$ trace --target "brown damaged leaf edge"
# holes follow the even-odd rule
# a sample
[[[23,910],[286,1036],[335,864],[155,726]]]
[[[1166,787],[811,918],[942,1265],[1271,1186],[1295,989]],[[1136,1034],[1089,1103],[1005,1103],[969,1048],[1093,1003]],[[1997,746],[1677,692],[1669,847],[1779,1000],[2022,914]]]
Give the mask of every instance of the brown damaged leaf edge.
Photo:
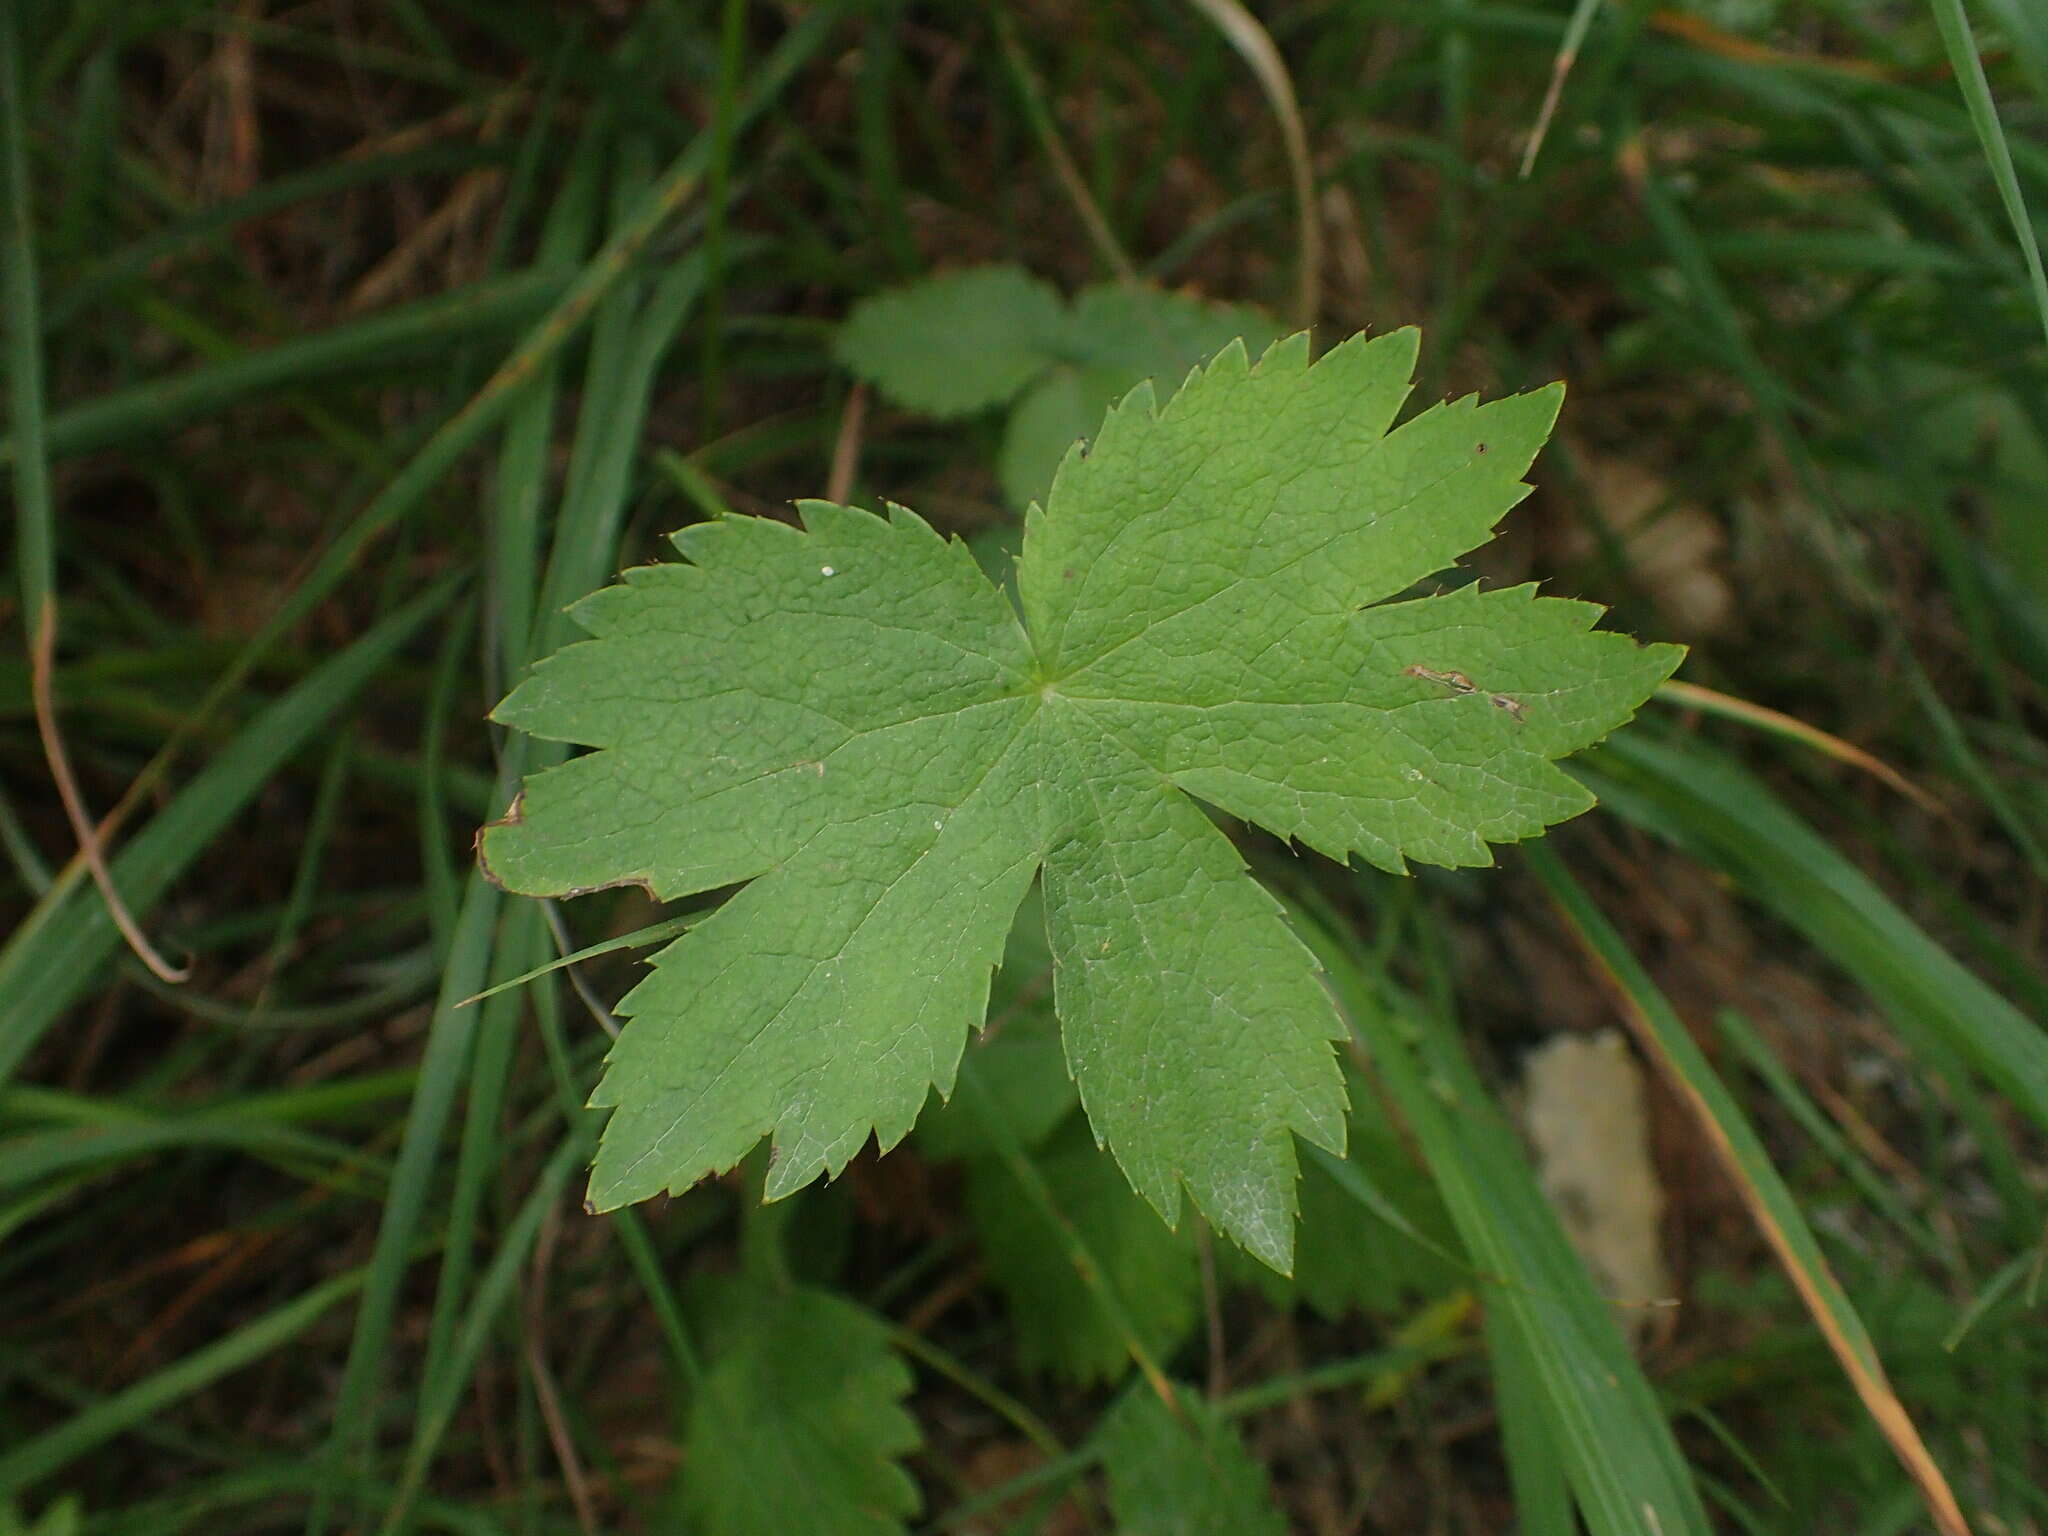
[[[484,850],[485,837],[493,829],[523,825],[525,792],[522,788],[515,796],[505,815],[478,828],[473,837],[473,850],[479,872],[489,883],[505,893],[556,899],[570,899],[603,891],[630,887],[640,889],[651,901],[660,902],[660,898],[648,880],[627,878],[595,885],[570,887],[552,891],[515,891],[491,868]]]

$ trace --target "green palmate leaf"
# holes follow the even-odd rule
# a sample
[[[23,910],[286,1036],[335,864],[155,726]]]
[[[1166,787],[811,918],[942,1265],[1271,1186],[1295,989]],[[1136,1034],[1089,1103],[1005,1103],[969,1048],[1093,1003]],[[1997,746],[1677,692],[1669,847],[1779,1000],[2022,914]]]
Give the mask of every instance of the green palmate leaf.
[[[901,1405],[913,1385],[909,1371],[891,1351],[886,1327],[871,1314],[826,1292],[803,1289],[774,1292],[743,1280],[720,1285],[707,1309],[716,1357],[693,1394],[684,1429],[685,1464],[679,1476],[678,1497],[693,1530],[707,1536],[782,1536],[797,1531],[826,1536],[894,1536],[921,1505],[915,1485],[898,1461],[921,1443],[915,1422]]]
[[[636,569],[574,610],[594,637],[543,664],[496,712],[507,725],[600,749],[529,780],[521,807],[481,842],[488,869],[512,890],[551,895],[640,882],[662,899],[747,882],[719,911],[653,958],[654,971],[620,1005],[629,1019],[594,1102],[613,1108],[589,1194],[600,1209],[689,1185],[774,1135],[771,1198],[843,1166],[872,1133],[885,1148],[902,1139],[931,1088],[948,1093],[1020,900],[1040,876],[1066,1058],[1097,1136],[1170,1225],[1185,1189],[1214,1224],[1277,1269],[1290,1263],[1296,1133],[1335,1151],[1344,1145],[1344,1091],[1328,1040],[1342,1028],[1311,958],[1198,800],[1339,859],[1472,865],[1592,803],[1553,762],[1619,725],[1681,654],[1591,630],[1598,608],[1517,588],[1384,603],[1487,538],[1552,423],[1560,392],[1438,406],[1389,433],[1414,365],[1413,332],[1345,343],[1311,368],[1305,336],[1276,345],[1255,369],[1234,345],[1159,410],[1144,386],[1110,414],[1091,453],[1071,452],[1027,534],[1017,573],[1023,620],[959,546],[899,507],[889,517],[807,502],[802,527],[734,517],[674,536],[688,562]]]
[[[1251,1458],[1232,1428],[1190,1388],[1177,1389],[1178,1414],[1168,1408],[1148,1384],[1139,1383],[1110,1411],[1098,1433],[1098,1444],[1110,1484],[1110,1501],[1120,1536],[1280,1536],[1286,1527],[1273,1503],[1264,1472]]]

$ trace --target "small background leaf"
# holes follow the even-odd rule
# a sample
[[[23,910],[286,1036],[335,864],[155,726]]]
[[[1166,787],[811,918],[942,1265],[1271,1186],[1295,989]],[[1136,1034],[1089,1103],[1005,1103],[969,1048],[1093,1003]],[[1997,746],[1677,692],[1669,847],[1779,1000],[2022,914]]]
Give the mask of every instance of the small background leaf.
[[[837,335],[835,348],[842,363],[902,407],[940,418],[973,414],[1021,397],[1007,422],[997,468],[1005,499],[1018,510],[1044,498],[1066,449],[1097,431],[1110,405],[1143,380],[1152,380],[1163,403],[1193,368],[1239,337],[1256,353],[1280,334],[1272,320],[1250,307],[1208,304],[1194,297],[1134,284],[1104,284],[1083,290],[1068,308],[1050,285],[1014,266],[991,266],[932,276],[867,298],[853,308]]]
[[[1278,1305],[1297,1300],[1331,1321],[1353,1313],[1391,1315],[1410,1302],[1438,1297],[1472,1282],[1460,1242],[1431,1176],[1385,1119],[1377,1088],[1345,1057],[1350,1129],[1345,1156],[1340,1161],[1322,1152],[1302,1158],[1299,1192],[1300,1212],[1293,1277],[1290,1281],[1225,1245],[1215,1254],[1219,1271],[1231,1284],[1256,1289]]]
[[[920,1506],[918,1491],[899,1461],[921,1443],[916,1423],[901,1405],[912,1389],[911,1373],[890,1349],[886,1326],[871,1314],[827,1292],[803,1288],[778,1290],[739,1278],[714,1287],[702,1311],[713,1356],[684,1416],[684,1465],[678,1476],[678,1504],[702,1536],[784,1536],[797,1531],[824,1536],[895,1536]]]
[[[1178,1417],[1148,1384],[1135,1384],[1104,1420],[1097,1441],[1110,1484],[1110,1502],[1121,1536],[1282,1536],[1286,1528],[1272,1500],[1264,1471],[1251,1460],[1233,1428],[1189,1387],[1177,1386]]]
[[[1142,1345],[1156,1357],[1168,1357],[1186,1340],[1200,1312],[1200,1283],[1191,1224],[1174,1233],[1133,1189],[1108,1154],[1096,1146],[1084,1119],[1076,1115],[1033,1157],[1048,1192],[1095,1262],[1097,1283],[1109,1287]],[[1132,1360],[1123,1332],[1081,1277],[1060,1238],[1000,1160],[975,1162],[969,1173],[968,1204],[991,1275],[1008,1302],[1020,1365],[1082,1383],[1121,1379]]]
[[[1066,317],[1056,289],[1014,266],[991,266],[938,276],[876,295],[856,305],[838,334],[837,351],[843,364],[903,406],[937,418],[969,415],[1009,400],[1046,366],[1065,336]]]
[[[1396,1228],[1369,1209],[1316,1156],[1303,1159],[1294,1290],[1300,1301],[1325,1318],[1335,1319],[1352,1312],[1391,1314],[1406,1301],[1437,1296],[1470,1281],[1459,1265],[1460,1243],[1429,1174],[1383,1124],[1362,1125],[1356,1113],[1343,1166],[1371,1186],[1381,1200],[1408,1222],[1413,1232]],[[1263,1284],[1279,1281],[1268,1270],[1251,1271]]]
[[[1082,291],[1066,317],[1060,359],[1017,404],[1007,425],[998,465],[1004,497],[1018,509],[1045,498],[1061,457],[1075,442],[1094,435],[1114,402],[1140,382],[1150,378],[1163,405],[1195,366],[1241,337],[1250,353],[1259,353],[1281,333],[1270,318],[1246,306],[1211,305],[1183,295],[1128,285],[1102,285]]]

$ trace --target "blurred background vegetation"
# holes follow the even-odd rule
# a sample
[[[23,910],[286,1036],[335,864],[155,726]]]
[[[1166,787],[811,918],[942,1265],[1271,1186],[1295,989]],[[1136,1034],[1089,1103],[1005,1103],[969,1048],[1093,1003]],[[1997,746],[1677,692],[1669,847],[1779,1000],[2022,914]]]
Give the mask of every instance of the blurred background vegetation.
[[[2048,297],[2025,208],[2048,209],[2048,10],[2028,0],[1302,0],[988,0],[23,0],[0,9],[10,576],[0,614],[23,643],[0,667],[0,1531],[1562,1531],[1778,1531],[2048,1530],[2048,1342],[2038,1302],[2047,1196]],[[893,1154],[764,1211],[757,1168],[607,1219],[580,1211],[590,1088],[634,957],[620,950],[465,1007],[483,989],[670,915],[625,892],[556,907],[504,899],[472,874],[471,835],[548,750],[495,732],[484,714],[528,662],[572,636],[560,609],[689,521],[820,494],[909,503],[949,533],[1002,545],[1004,412],[937,420],[855,380],[834,339],[861,299],[930,274],[1002,262],[1072,295],[1106,282],[1246,308],[1248,330],[1423,328],[1421,400],[1569,381],[1563,425],[1479,572],[1608,603],[1615,627],[1692,646],[1683,682],[1582,766],[1604,807],[1494,871],[1385,880],[1240,839],[1320,949],[1356,1029],[1354,1158],[1308,1169],[1301,1272],[1287,1285],[1136,1208],[1072,1115],[1046,1016],[1045,955],[1022,926],[958,1097]],[[1642,1093],[1661,1295],[1625,1295],[1574,1259],[1514,1124],[1532,1047],[1614,1028],[1632,1038],[1616,1093]],[[116,929],[60,796],[59,756],[160,976]]]

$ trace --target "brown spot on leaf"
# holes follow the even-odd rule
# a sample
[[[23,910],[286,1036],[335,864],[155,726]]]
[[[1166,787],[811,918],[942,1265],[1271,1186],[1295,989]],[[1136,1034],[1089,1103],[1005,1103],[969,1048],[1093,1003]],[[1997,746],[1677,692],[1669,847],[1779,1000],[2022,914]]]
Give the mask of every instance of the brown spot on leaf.
[[[1415,663],[1403,669],[1406,675],[1448,687],[1460,694],[1469,694],[1478,691],[1475,684],[1464,673],[1453,670],[1440,671]]]
[[[503,818],[485,824],[477,829],[473,839],[473,849],[479,870],[488,881],[502,890],[508,889],[500,878],[491,868],[485,855],[484,846],[486,833],[495,828],[515,826],[523,823],[523,810],[524,790],[520,789]]]
[[[520,790],[503,818],[484,824],[475,834],[473,844],[479,872],[493,885],[509,893],[550,898],[568,899],[601,891],[636,886],[653,902],[662,899],[654,889],[649,876],[629,877],[594,885],[546,891],[516,890],[507,884],[499,874],[491,868],[484,851],[486,834],[493,829],[523,825],[524,790]]]

